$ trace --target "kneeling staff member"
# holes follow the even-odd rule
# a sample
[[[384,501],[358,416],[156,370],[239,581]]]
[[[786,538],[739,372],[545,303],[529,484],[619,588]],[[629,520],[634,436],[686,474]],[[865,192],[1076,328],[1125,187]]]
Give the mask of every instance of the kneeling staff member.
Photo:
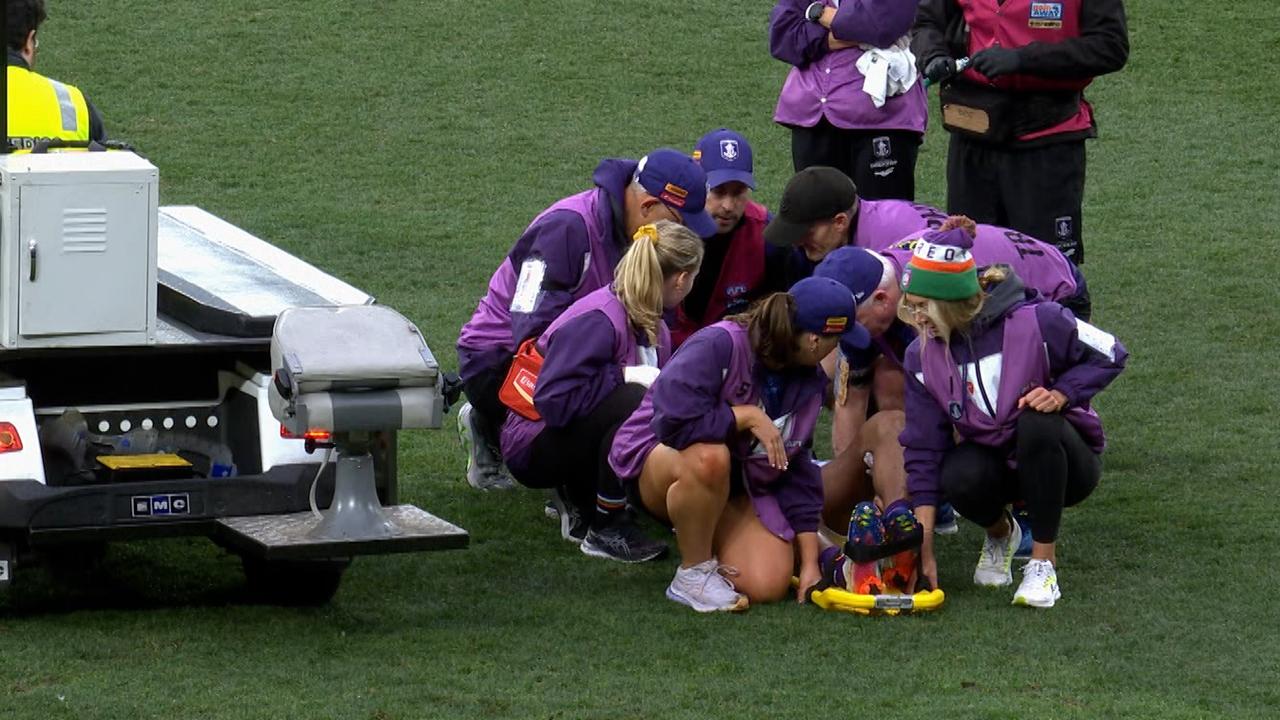
[[[617,268],[615,280],[574,303],[550,325],[535,344],[544,358],[532,400],[540,419],[533,420],[512,407],[502,430],[502,453],[515,478],[527,487],[559,489],[563,507],[561,532],[589,555],[627,562],[642,562],[666,554],[666,545],[646,537],[625,514],[626,497],[607,459],[617,427],[638,407],[646,390],[670,355],[671,339],[661,314],[679,303],[691,288],[703,255],[702,239],[689,230],[666,220],[641,227]]]
[[[748,312],[699,330],[682,346],[648,392],[639,409],[619,429],[609,461],[623,480],[634,503],[675,528],[682,562],[667,590],[667,597],[700,612],[744,610],[750,603],[784,598],[797,563],[801,589],[819,580],[817,527],[822,506],[822,482],[811,452],[812,437],[827,381],[818,364],[841,340],[864,347],[870,336],[854,321],[855,307],[849,290],[834,280],[809,277],[785,292],[768,296]]]

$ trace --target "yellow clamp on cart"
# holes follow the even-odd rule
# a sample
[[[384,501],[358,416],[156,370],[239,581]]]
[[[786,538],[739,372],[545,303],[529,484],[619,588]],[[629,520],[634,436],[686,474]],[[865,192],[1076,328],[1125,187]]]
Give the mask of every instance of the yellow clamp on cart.
[[[823,581],[807,590],[808,601],[825,610],[834,610],[866,615],[874,614],[893,615],[930,611],[935,610],[942,606],[945,600],[944,592],[937,588],[921,591],[912,595],[894,594],[875,595],[854,593],[832,585]],[[798,586],[799,580],[793,576],[791,585]]]

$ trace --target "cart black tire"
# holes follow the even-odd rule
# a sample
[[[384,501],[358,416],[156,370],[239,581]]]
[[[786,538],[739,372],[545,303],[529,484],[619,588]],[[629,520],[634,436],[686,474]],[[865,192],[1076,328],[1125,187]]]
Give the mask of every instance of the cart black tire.
[[[298,607],[324,605],[332,599],[338,589],[344,572],[351,562],[350,558],[307,560],[267,560],[242,555],[242,563],[250,593],[257,600],[272,604]]]

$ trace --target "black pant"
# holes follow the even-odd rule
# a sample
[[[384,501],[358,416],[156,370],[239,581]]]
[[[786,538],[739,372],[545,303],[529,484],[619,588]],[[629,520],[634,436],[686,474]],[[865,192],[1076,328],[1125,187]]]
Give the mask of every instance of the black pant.
[[[498,398],[498,392],[509,371],[512,359],[508,358],[505,362],[496,367],[484,371],[463,382],[463,388],[468,400],[472,406],[472,422],[480,431],[496,454],[500,445],[500,432],[507,416],[508,408]]]
[[[947,166],[947,208],[949,213],[966,215],[977,222],[1008,227],[1057,246],[1067,258],[1078,265],[1084,262],[1084,249],[1082,237],[1082,205],[1086,167],[1085,143],[1083,139],[1024,149],[1011,149],[983,143],[952,132],[949,146]]]
[[[1057,538],[1063,509],[1081,502],[1094,490],[1100,478],[1101,458],[1086,445],[1075,428],[1062,415],[1042,413],[1027,410],[1020,415],[1015,438],[1017,469],[1011,471],[1006,462],[1007,450],[966,442],[952,449],[944,457],[941,468],[941,482],[945,495],[959,513],[983,527],[996,524],[1008,503],[1025,500],[1034,541],[1051,544]]]
[[[915,193],[914,172],[921,136],[918,132],[903,130],[848,130],[839,128],[822,119],[813,127],[791,126],[793,164],[796,172],[815,165],[823,165],[837,168],[854,180],[860,197],[871,199],[891,199],[914,200]]]
[[[609,464],[608,458],[617,429],[638,408],[646,390],[638,384],[622,384],[612,392],[591,412],[562,427],[555,428],[547,427],[534,439],[531,449],[529,466],[522,472],[515,474],[516,479],[527,487],[544,489],[563,486],[571,502],[587,516],[592,518],[597,494],[624,500],[626,496],[621,482]]]

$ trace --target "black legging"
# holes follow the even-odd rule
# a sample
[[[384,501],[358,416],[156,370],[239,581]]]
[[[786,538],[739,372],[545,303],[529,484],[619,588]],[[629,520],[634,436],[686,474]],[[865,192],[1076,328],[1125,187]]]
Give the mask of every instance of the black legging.
[[[589,518],[593,516],[597,494],[612,498],[626,499],[621,482],[609,464],[608,457],[617,429],[638,408],[646,390],[638,384],[622,384],[603,399],[594,410],[563,427],[544,429],[533,441],[528,469],[514,475],[518,481],[530,488],[548,488],[564,486],[571,501]]]
[[[1026,501],[1034,541],[1041,543],[1056,542],[1063,509],[1083,501],[1097,486],[1101,470],[1101,458],[1086,445],[1075,428],[1060,414],[1049,414],[1026,410],[1019,416],[1016,435],[1016,471],[1008,468],[1006,450],[968,442],[962,443],[948,452],[941,464],[941,482],[946,497],[961,515],[984,527],[995,524],[1000,518],[1006,504],[1018,500]]]

